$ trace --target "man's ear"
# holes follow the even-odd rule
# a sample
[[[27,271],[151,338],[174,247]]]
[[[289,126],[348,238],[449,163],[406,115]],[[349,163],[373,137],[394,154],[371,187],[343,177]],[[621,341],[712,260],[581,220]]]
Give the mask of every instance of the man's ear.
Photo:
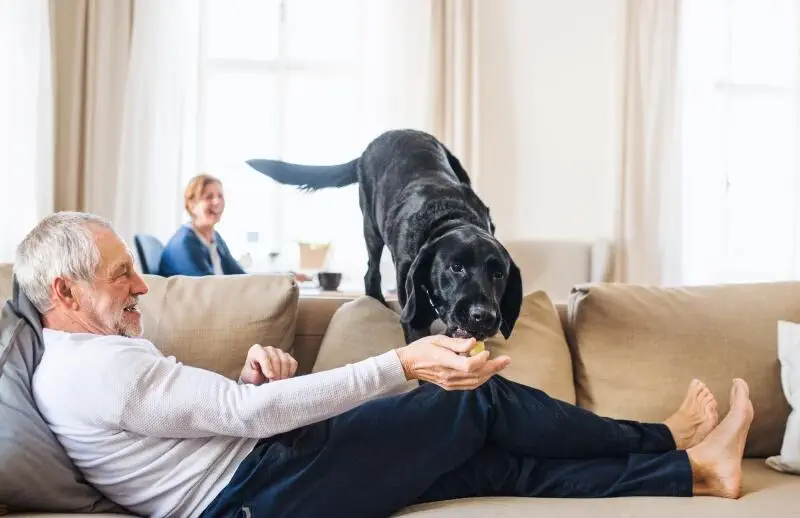
[[[500,304],[500,308],[502,320],[500,326],[500,330],[505,338],[508,339],[512,332],[521,309],[523,293],[521,274],[519,269],[509,254],[510,265],[508,278],[505,289]]]
[[[59,301],[63,306],[78,310],[77,306],[78,302],[74,295],[73,284],[70,280],[62,277],[56,277],[51,285],[53,297]]]
[[[408,269],[404,282],[406,294],[406,300],[401,313],[401,322],[414,328],[418,328],[430,325],[436,319],[436,313],[425,291],[424,285],[430,274],[430,266],[432,258],[432,249],[433,241],[422,247]]]

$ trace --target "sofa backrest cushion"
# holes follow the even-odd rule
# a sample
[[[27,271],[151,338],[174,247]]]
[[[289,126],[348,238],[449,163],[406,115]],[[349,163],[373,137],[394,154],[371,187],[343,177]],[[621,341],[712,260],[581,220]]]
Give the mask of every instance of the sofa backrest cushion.
[[[253,344],[270,345],[289,351],[294,340],[299,291],[293,277],[288,275],[250,274],[240,275],[194,277],[176,276],[167,278],[151,275],[144,275],[150,291],[139,300],[143,316],[144,335],[163,353],[189,365],[209,369],[232,379],[237,379],[245,360],[247,351]]]
[[[319,372],[336,368],[382,354],[390,350],[406,345],[396,302],[389,308],[376,299],[368,296],[361,296],[340,306],[333,315],[321,343],[312,372]],[[406,383],[406,390],[412,389],[418,386],[418,382],[413,380]]]
[[[576,401],[571,357],[558,312],[549,295],[543,291],[538,290],[529,292],[524,296],[520,314],[510,337],[506,341],[500,333],[485,342],[494,356],[506,355],[510,357],[511,363],[501,374],[508,379],[542,390],[552,397],[572,404]]]
[[[756,415],[748,437],[745,455],[752,457],[765,457],[779,453],[789,408],[781,387],[780,366],[777,354],[777,324],[779,320],[799,321],[800,317],[800,282],[781,282],[672,288],[611,284],[576,287],[569,302],[569,337],[574,355],[578,404],[602,415],[646,421],[662,421],[679,407],[691,379],[697,378],[706,383],[716,396],[721,417],[728,411],[730,386],[733,378],[742,377],[749,385]]]
[[[547,295],[540,290],[525,295],[521,311],[512,334],[507,341],[499,334],[485,342],[493,357],[504,355],[511,357],[511,364],[501,374],[508,379],[543,390],[555,398],[574,403],[575,397],[570,355],[557,310]],[[372,298],[365,296],[341,305],[334,314],[321,345],[313,370],[317,372],[359,361],[405,344],[396,301],[392,301],[389,308]],[[432,333],[442,332],[441,324],[437,323],[431,329]],[[417,384],[413,382],[406,388],[411,388]]]

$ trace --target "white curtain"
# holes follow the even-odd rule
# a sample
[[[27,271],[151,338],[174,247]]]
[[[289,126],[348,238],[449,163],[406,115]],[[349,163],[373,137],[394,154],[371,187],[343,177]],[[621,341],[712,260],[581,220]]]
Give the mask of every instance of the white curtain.
[[[49,7],[48,0],[3,0],[0,4],[0,97],[0,155],[2,162],[0,169],[0,189],[4,194],[0,209],[0,262],[12,262],[19,242],[32,227],[53,209],[53,100]]]
[[[614,266],[614,280],[621,282],[652,284],[675,284],[680,280],[680,181],[678,127],[678,66],[681,0],[627,0],[626,15],[623,79],[622,157],[619,175],[619,195]]]
[[[133,8],[134,0],[50,0],[51,15],[54,45],[55,123],[55,210],[84,210],[109,218],[114,216],[116,182],[125,82],[128,68]]]
[[[478,0],[385,0],[374,2],[366,0],[362,3],[366,20],[363,44],[362,88],[365,95],[363,115],[368,117],[363,138],[367,139],[388,128],[409,127],[429,132],[441,140],[457,155],[469,172],[477,166],[478,84],[477,50]]]
[[[362,45],[362,90],[363,94],[361,116],[365,118],[361,126],[365,142],[386,129],[411,128],[433,131],[432,95],[430,87],[433,82],[434,48],[435,40],[430,28],[433,23],[433,2],[439,0],[383,0],[378,2],[362,1],[365,23]]]
[[[182,221],[183,178],[196,172],[198,70],[199,60],[200,8],[197,0],[137,0],[133,12],[133,27],[123,115],[121,144],[117,177],[114,222],[119,233],[131,245],[135,233],[148,233],[166,241]]]
[[[470,176],[474,188],[479,191],[478,173],[479,87],[478,44],[479,0],[434,0],[429,4],[432,12],[429,32],[431,40],[429,51],[433,61],[429,66],[431,76],[429,100],[429,129],[455,154]]]

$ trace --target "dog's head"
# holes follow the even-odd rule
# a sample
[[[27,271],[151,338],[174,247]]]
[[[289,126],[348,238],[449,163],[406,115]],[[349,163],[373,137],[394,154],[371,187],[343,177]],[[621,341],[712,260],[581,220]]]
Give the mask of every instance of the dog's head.
[[[401,321],[414,327],[425,327],[438,317],[446,326],[446,335],[460,337],[474,337],[479,340],[494,336],[499,330],[507,339],[510,335],[519,315],[522,300],[522,282],[519,269],[505,248],[490,234],[476,229],[460,228],[450,231],[426,243],[421,249],[410,266],[405,282],[407,300],[401,315]]]

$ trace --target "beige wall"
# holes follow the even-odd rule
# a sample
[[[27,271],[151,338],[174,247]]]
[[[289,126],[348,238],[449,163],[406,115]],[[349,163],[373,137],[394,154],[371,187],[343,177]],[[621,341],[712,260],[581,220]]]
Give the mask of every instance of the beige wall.
[[[491,209],[501,237],[584,240],[610,237],[613,230],[617,168],[619,151],[619,100],[617,96],[620,73],[623,0],[481,0],[479,21],[480,113],[480,172],[477,187]]]

